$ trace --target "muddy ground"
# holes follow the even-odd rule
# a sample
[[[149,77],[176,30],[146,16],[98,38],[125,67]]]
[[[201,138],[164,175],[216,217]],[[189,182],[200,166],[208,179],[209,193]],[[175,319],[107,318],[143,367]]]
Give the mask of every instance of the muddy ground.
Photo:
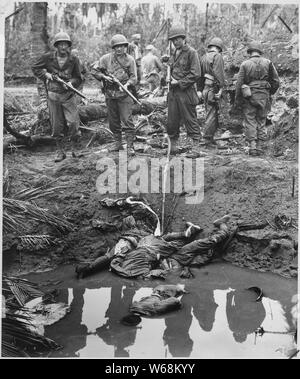
[[[183,230],[185,221],[191,221],[200,225],[204,230],[202,237],[213,231],[212,221],[225,214],[231,214],[230,226],[234,228],[238,223],[267,224],[264,229],[239,232],[229,245],[224,259],[236,265],[262,271],[270,271],[289,278],[297,276],[297,234],[298,175],[297,152],[297,135],[298,111],[291,112],[286,103],[279,107],[280,103],[276,102],[279,110],[273,114],[274,121],[269,124],[269,133],[272,137],[267,143],[265,157],[249,157],[243,137],[228,143],[219,143],[219,148],[211,149],[203,149],[204,169],[204,199],[200,204],[192,205],[186,204],[187,194],[175,194],[171,193],[166,195],[165,219],[169,231]],[[86,262],[104,254],[117,240],[122,230],[122,221],[126,215],[132,214],[131,210],[111,210],[103,207],[99,201],[105,197],[127,197],[133,193],[111,194],[100,195],[96,187],[96,182],[100,173],[96,165],[102,156],[111,157],[118,163],[117,153],[103,153],[103,149],[110,147],[96,141],[87,149],[86,145],[93,133],[84,131],[80,148],[84,155],[80,158],[72,158],[69,151],[67,159],[60,163],[54,163],[55,146],[38,147],[34,150],[18,149],[4,155],[4,169],[8,169],[11,181],[9,197],[13,197],[16,192],[26,188],[36,187],[49,182],[51,187],[65,186],[49,196],[36,199],[36,204],[73,223],[75,230],[65,235],[60,235],[42,224],[29,226],[28,234],[51,234],[53,243],[46,249],[34,251],[11,243],[10,239],[4,238],[3,271],[12,275],[50,270],[62,264]],[[155,228],[155,221],[152,216],[136,209],[133,213],[139,227],[152,233]],[[145,199],[157,214],[161,217],[162,195],[153,193],[138,193],[139,197]],[[163,150],[152,146],[146,153],[137,152],[137,157],[144,158],[146,163],[153,157],[162,157]],[[103,232],[95,227],[95,220],[117,224],[117,230]],[[293,219],[293,226],[289,225],[280,227],[275,221],[276,215],[284,215]],[[182,147],[186,143],[182,133]],[[140,143],[136,142],[136,148],[141,147]],[[105,126],[105,120],[98,123]],[[184,152],[177,157],[184,157]]]

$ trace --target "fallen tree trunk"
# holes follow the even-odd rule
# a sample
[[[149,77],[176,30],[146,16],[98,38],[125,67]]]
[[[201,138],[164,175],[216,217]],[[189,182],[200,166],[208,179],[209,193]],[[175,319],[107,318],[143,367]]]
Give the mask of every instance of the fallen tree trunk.
[[[8,133],[9,133],[13,136],[12,137],[7,139],[3,142],[3,152],[5,152],[11,149],[12,145],[17,147],[18,146],[25,146],[31,148],[38,146],[39,145],[52,144],[56,143],[54,138],[50,136],[40,135],[36,135],[28,136],[18,132],[12,128],[7,119],[5,112],[4,111],[3,121],[4,127]]]
[[[102,118],[107,118],[107,108],[106,104],[102,103],[92,103],[94,104],[82,105],[78,107],[80,119],[83,123],[85,123],[98,120]],[[165,109],[167,106],[166,98],[162,97],[161,98],[156,98],[144,100],[141,100],[142,105],[134,104],[133,107],[133,114],[142,114],[147,115],[157,109]]]

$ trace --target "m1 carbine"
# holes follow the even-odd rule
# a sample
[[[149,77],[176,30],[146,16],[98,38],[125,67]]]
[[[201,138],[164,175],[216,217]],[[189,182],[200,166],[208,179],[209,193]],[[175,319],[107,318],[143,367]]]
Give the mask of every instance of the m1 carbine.
[[[109,73],[105,68],[102,68],[98,70],[107,77],[114,83],[118,85],[120,89],[124,91],[126,94],[132,98],[134,102],[141,106],[142,104],[132,93],[132,92],[125,87],[114,75]],[[105,81],[105,78],[104,79]]]
[[[84,99],[89,100],[89,99],[74,87],[73,86],[73,85],[67,82],[66,82],[56,74],[52,74],[52,76],[53,80],[64,85],[70,90],[74,92]]]

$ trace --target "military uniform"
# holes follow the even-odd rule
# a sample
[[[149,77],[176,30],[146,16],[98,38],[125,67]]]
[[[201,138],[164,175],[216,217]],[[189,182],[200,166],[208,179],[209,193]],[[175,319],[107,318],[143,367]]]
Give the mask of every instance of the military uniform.
[[[202,77],[200,90],[202,91],[204,103],[205,104],[206,116],[204,131],[204,138],[212,141],[219,124],[218,118],[219,108],[219,102],[215,98],[215,93],[224,87],[225,83],[224,62],[221,54],[215,51],[208,51],[201,60],[201,77]]]
[[[179,50],[176,50],[170,58],[169,64],[171,69],[171,76],[178,81],[178,85],[171,85],[168,97],[168,114],[167,131],[171,139],[178,139],[179,135],[181,118],[186,127],[188,135],[195,140],[199,140],[201,136],[200,132],[200,128],[197,120],[196,107],[199,101],[196,88],[196,83],[200,76],[200,65],[198,55],[195,49],[186,44]]]
[[[121,90],[117,84],[107,82],[105,85],[105,94],[108,111],[108,120],[110,129],[115,136],[116,140],[120,140],[122,130],[121,123],[123,124],[123,128],[127,136],[133,137],[135,132],[135,128],[132,117],[132,112],[133,100],[125,92]],[[100,61],[93,65],[92,72],[96,78],[99,70],[104,69],[108,71],[108,73],[114,75],[122,84],[129,83],[129,85],[135,85],[137,80],[136,66],[134,60],[130,55],[125,53],[123,56],[116,58],[115,53],[112,52],[101,57]]]
[[[60,83],[53,81],[49,81],[47,85],[48,95],[48,104],[50,117],[52,128],[52,136],[58,139],[64,138],[66,126],[65,121],[67,124],[71,138],[73,138],[80,135],[79,128],[79,116],[77,108],[75,95],[71,90],[66,90]],[[32,70],[35,76],[44,81],[46,72],[53,74],[57,74],[59,77],[68,82],[71,82],[74,87],[78,87],[82,82],[81,78],[80,65],[78,58],[70,54],[62,67],[59,66],[56,52],[51,52],[43,55],[32,65]]]
[[[164,69],[163,65],[158,57],[152,53],[149,53],[143,57],[141,61],[141,63],[142,77],[149,83],[151,92],[152,91],[154,90],[159,86],[160,82],[160,73],[164,71]]]
[[[258,52],[253,52],[252,56],[247,60],[242,63],[238,74],[236,86],[236,104],[242,106],[244,117],[244,124],[246,138],[249,142],[256,141],[260,144],[267,139],[265,130],[266,118],[271,106],[270,98],[270,94],[274,94],[279,87],[279,79],[277,71],[271,61],[263,57],[262,58]],[[251,90],[251,97],[247,98],[243,97],[242,92],[242,85],[247,84]]]

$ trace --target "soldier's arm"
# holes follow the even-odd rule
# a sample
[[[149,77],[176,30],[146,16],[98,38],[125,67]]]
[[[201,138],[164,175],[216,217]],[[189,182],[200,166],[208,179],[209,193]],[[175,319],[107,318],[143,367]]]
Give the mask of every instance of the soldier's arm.
[[[240,104],[242,100],[242,96],[241,87],[244,83],[245,77],[245,69],[243,63],[240,67],[240,71],[239,69],[236,85],[235,94],[235,102],[236,104]]]
[[[103,57],[101,57],[99,61],[98,61],[93,64],[92,63],[91,72],[92,76],[96,79],[100,81],[104,78],[104,74],[99,70],[103,69],[107,69],[107,64],[106,60],[103,55]]]
[[[271,86],[270,91],[271,95],[273,95],[278,89],[280,85],[280,82],[278,74],[276,69],[272,62],[270,62],[269,71],[269,82]]]
[[[45,55],[42,55],[41,57],[36,60],[33,64],[31,68],[34,75],[38,78],[44,81],[46,80],[47,66],[46,58]]]
[[[196,51],[192,51],[190,54],[191,65],[189,73],[183,78],[177,81],[180,88],[184,90],[185,89],[189,87],[193,84],[197,82],[201,75],[201,69],[199,60],[198,55]]]
[[[79,60],[76,56],[74,66],[72,73],[72,77],[70,81],[73,86],[76,87],[80,86],[80,85],[82,82],[81,68]]]
[[[213,68],[213,74],[216,80],[217,80],[220,87],[221,88],[223,88],[225,85],[225,80],[224,63],[223,59],[221,55],[222,54],[216,54],[214,59]]]
[[[159,72],[163,71],[164,68],[162,63],[158,57],[157,56],[155,60],[156,64],[157,68],[158,68]]]
[[[133,58],[131,59],[130,60],[130,64],[128,72],[129,78],[129,79],[126,84],[127,86],[131,85],[135,85],[137,82],[137,69],[136,64]]]

